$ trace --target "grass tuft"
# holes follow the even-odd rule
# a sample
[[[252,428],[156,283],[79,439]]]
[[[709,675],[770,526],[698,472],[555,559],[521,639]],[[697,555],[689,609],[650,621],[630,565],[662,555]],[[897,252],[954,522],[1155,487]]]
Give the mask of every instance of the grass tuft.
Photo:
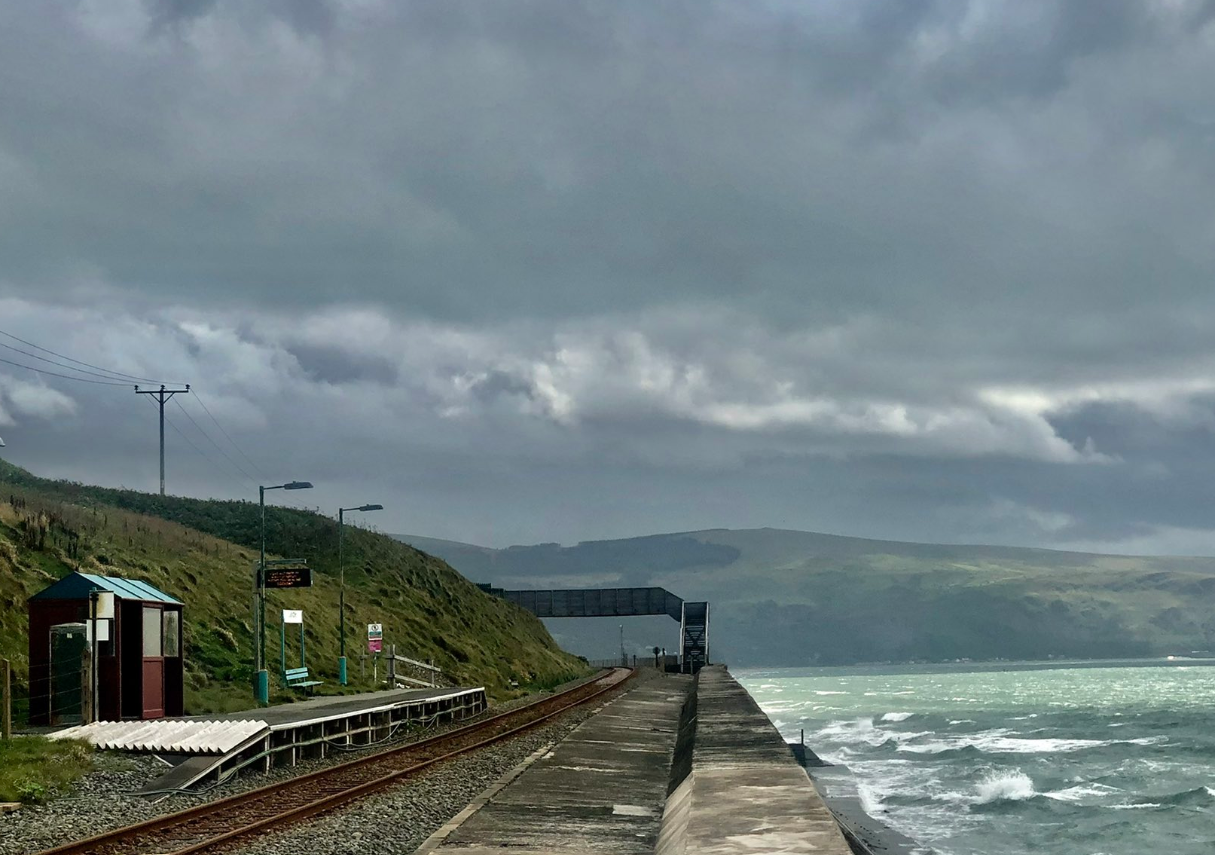
[[[0,801],[36,804],[62,792],[93,767],[93,748],[89,743],[72,740],[51,740],[37,736],[18,736],[8,741],[0,740]]]

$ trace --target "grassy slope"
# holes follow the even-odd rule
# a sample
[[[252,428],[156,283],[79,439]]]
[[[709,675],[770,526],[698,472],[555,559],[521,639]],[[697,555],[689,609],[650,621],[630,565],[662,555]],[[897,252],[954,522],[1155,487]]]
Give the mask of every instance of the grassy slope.
[[[186,602],[187,712],[248,706],[252,569],[258,553],[258,507],[255,503],[194,500],[48,481],[0,461],[0,655],[13,659],[19,676],[24,676],[27,663],[25,599],[75,569],[143,579]],[[350,526],[346,527],[347,641],[353,678],[359,679],[358,653],[364,646],[365,624],[383,622],[386,644],[397,643],[399,652],[415,658],[432,659],[459,682],[483,684],[498,697],[510,694],[509,681],[546,683],[580,669],[581,662],[557,649],[543,626],[529,614],[481,592],[442,561],[382,535]],[[314,588],[271,593],[267,610],[268,654],[277,662],[279,608],[304,608],[309,667],[328,682],[323,689],[336,690],[338,591],[336,522],[314,513],[286,508],[267,508],[267,547],[270,554],[307,559],[314,572]],[[24,539],[31,520],[46,523],[48,533],[42,549]],[[368,678],[355,688],[372,688]]]
[[[720,653],[738,663],[779,664],[961,658],[1038,658],[1054,655],[1090,657],[1131,656],[1215,649],[1215,559],[1108,556],[1018,548],[897,543],[773,529],[707,531],[584,544],[564,549],[546,545],[482,553],[479,547],[434,548],[472,578],[523,587],[569,583],[581,574],[597,583],[660,584],[687,599],[707,598],[713,605],[713,638]]]

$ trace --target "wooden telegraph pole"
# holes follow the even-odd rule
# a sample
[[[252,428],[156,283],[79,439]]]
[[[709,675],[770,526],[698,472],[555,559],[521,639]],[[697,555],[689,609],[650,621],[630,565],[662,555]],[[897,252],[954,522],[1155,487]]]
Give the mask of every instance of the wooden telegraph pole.
[[[159,404],[160,422],[159,428],[160,448],[160,495],[165,496],[165,451],[164,428],[165,421],[164,410],[165,403],[177,394],[186,394],[190,392],[190,387],[188,383],[184,389],[167,389],[165,385],[160,385],[159,389],[147,390],[141,390],[139,386],[134,386],[136,394],[152,396],[153,400]]]
[[[2,662],[2,674],[4,700],[2,726],[2,738],[7,741],[12,739],[12,701],[11,662],[5,658]]]

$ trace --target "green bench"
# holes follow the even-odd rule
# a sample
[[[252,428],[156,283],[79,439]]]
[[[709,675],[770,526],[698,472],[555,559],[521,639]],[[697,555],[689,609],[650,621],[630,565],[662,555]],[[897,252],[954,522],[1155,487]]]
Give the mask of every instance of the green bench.
[[[323,681],[309,679],[309,671],[307,667],[299,667],[301,668],[288,669],[283,672],[284,683],[287,688],[293,688],[306,689],[310,691],[317,685],[321,685]]]

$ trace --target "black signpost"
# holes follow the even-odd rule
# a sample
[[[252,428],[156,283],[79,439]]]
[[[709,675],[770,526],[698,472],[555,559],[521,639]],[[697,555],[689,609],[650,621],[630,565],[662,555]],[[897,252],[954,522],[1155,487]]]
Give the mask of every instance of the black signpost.
[[[303,588],[312,586],[312,580],[311,567],[267,567],[264,572],[264,587],[274,589]]]

